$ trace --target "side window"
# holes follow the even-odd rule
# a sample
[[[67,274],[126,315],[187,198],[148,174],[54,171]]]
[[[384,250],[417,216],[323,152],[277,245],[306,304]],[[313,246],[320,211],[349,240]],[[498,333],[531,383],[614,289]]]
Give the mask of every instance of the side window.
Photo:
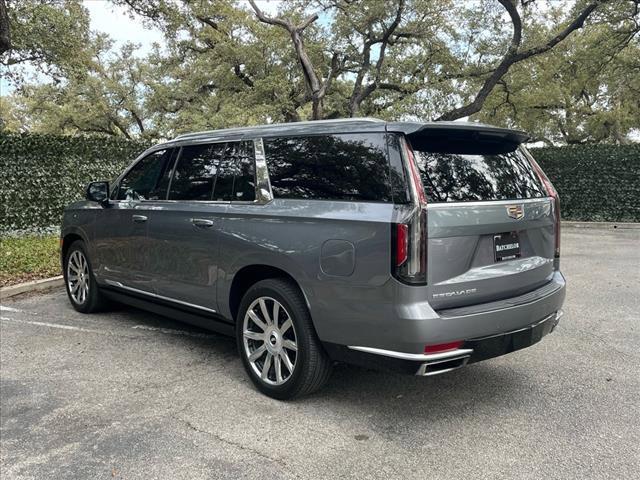
[[[173,149],[167,149],[154,152],[137,162],[121,181],[119,185],[116,200],[144,200],[165,198],[170,172],[171,160]]]
[[[210,200],[212,194],[217,168],[215,157],[211,155],[212,144],[205,144],[203,145],[193,145],[183,147],[175,169],[170,188],[169,199],[182,200]]]
[[[251,201],[255,199],[255,172],[252,142],[228,142],[184,147],[177,164],[171,184],[169,199],[185,200],[244,201]]]
[[[266,157],[271,185],[275,196],[280,198],[388,202],[392,201],[391,191],[389,183],[389,165],[387,160],[385,138],[383,134],[346,134],[342,135],[324,135],[305,137],[289,137],[264,139]]]
[[[234,185],[234,191],[233,200],[238,201],[251,201],[255,200],[256,191],[255,168],[255,159],[254,146],[253,142],[243,142],[237,153],[237,167]]]

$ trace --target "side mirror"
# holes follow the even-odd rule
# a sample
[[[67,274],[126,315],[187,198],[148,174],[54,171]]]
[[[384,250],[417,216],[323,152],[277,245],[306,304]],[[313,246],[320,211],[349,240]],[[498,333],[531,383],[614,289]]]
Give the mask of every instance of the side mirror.
[[[104,205],[108,203],[109,199],[109,182],[103,181],[89,183],[86,190],[86,199],[92,201],[97,202]]]

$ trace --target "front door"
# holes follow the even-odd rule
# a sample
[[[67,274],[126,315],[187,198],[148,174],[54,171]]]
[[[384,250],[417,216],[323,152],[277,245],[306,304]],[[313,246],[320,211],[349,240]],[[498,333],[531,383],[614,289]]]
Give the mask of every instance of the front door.
[[[154,290],[153,281],[148,269],[148,222],[151,212],[148,200],[166,197],[171,168],[172,157],[174,149],[164,149],[152,153],[144,157],[129,169],[117,185],[108,206],[103,209],[97,219],[94,255],[94,271],[99,282],[108,285],[153,294]]]

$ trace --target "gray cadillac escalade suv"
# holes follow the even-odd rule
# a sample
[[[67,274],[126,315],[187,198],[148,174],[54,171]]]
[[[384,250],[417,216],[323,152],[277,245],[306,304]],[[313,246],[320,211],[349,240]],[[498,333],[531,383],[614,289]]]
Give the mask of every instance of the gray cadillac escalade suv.
[[[566,283],[559,269],[560,219],[558,194],[523,144],[528,137],[522,132],[469,123],[421,123],[352,119],[228,129],[183,135],[147,150],[113,182],[91,182],[85,199],[65,209],[62,230],[62,261],[68,295],[75,310],[90,313],[112,299],[236,337],[240,356],[250,378],[263,393],[281,399],[312,392],[327,382],[334,360],[431,376],[530,346],[552,331],[560,318]]]

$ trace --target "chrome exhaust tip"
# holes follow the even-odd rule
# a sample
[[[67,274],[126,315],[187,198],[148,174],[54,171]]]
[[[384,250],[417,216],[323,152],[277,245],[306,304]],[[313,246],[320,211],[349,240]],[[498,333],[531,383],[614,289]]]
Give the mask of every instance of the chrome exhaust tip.
[[[416,373],[417,376],[432,376],[448,372],[462,367],[466,365],[470,358],[470,354],[463,354],[465,355],[454,356],[437,360],[429,361],[426,362],[421,365]]]

